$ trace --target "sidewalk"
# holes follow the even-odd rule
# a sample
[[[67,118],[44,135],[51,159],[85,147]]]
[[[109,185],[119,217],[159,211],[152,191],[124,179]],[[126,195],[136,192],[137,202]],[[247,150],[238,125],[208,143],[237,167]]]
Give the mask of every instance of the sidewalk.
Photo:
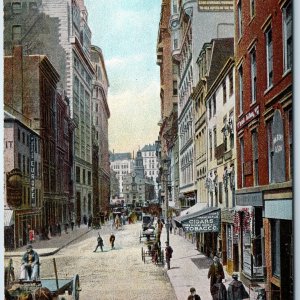
[[[201,300],[211,300],[212,298],[210,291],[210,279],[207,278],[208,270],[212,260],[199,252],[191,242],[184,238],[184,236],[170,234],[169,237],[170,246],[173,248],[173,252],[171,262],[171,269],[166,271],[174,290],[178,300],[185,300],[190,294],[190,288],[194,287],[201,298]],[[232,280],[232,278],[226,271],[224,266],[225,279],[223,282],[227,289],[229,284]],[[165,241],[167,240],[165,226],[164,228],[161,237],[162,246],[165,247]],[[251,291],[249,299],[256,299],[256,292]],[[245,288],[249,294],[249,289],[246,285]]]
[[[208,258],[195,249],[196,246],[182,236],[171,234],[169,236],[170,245],[173,249],[173,252],[171,262],[171,269],[166,271],[171,282],[178,300],[185,300],[190,294],[190,288],[194,287],[202,300],[208,300],[212,299],[210,292],[210,279],[207,278],[208,270],[212,260]],[[164,227],[161,237],[161,241],[164,248],[165,245],[166,237],[166,231]],[[229,283],[231,281],[231,277],[225,271],[225,282]]]
[[[38,249],[39,256],[47,256],[52,255],[56,253],[61,249],[65,247],[82,236],[88,232],[93,229],[87,227],[87,225],[81,224],[80,229],[76,226],[73,231],[70,228],[66,234],[63,230],[60,236],[56,235],[52,237],[48,240],[37,240],[32,243],[33,249]],[[21,247],[14,250],[9,251],[5,251],[4,254],[5,258],[22,256],[26,250],[26,245]]]

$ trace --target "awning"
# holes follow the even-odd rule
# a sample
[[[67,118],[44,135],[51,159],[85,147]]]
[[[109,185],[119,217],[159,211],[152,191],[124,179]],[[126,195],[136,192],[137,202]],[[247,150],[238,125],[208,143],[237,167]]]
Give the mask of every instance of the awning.
[[[219,232],[220,230],[221,216],[221,212],[220,208],[214,207],[206,207],[206,208],[199,210],[199,211],[174,218],[175,221],[181,223],[182,226],[186,232],[203,232],[201,233],[210,232]]]
[[[196,204],[192,206],[187,209],[180,212],[180,216],[182,216],[193,213],[197,212],[201,210],[206,207],[207,207],[207,203],[198,203],[200,202],[196,203]]]
[[[4,226],[10,226],[14,225],[13,210],[4,210]]]

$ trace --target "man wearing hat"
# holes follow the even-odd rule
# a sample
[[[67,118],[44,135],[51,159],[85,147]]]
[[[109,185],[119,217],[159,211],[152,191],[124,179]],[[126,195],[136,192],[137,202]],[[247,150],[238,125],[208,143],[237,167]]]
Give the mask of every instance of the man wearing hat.
[[[187,300],[201,300],[200,296],[197,294],[196,293],[196,289],[193,287],[191,287],[190,290],[191,295],[188,296]]]
[[[233,281],[229,284],[227,294],[228,292],[228,295],[227,300],[237,300],[248,299],[249,297],[249,295],[245,289],[245,288],[242,282],[238,280],[238,275],[237,273],[233,273],[233,276],[232,274]]]
[[[39,256],[35,250],[34,252],[32,245],[28,245],[26,248],[26,251],[22,258],[21,265],[21,270],[20,279],[23,280],[29,280],[33,281],[38,279],[39,275]]]
[[[218,276],[220,276],[222,280],[223,279],[225,278],[223,267],[219,260],[220,259],[216,256],[213,258],[213,262],[210,267],[208,273],[208,278],[210,278],[210,288],[211,290],[213,286],[217,281]]]
[[[173,250],[172,248],[166,240],[165,245],[166,243],[165,254],[167,265],[168,270],[170,270],[170,260],[172,257]]]

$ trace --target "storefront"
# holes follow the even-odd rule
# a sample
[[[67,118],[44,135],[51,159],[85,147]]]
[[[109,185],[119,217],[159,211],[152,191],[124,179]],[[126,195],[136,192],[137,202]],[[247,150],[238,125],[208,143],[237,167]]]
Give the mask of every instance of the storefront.
[[[217,237],[220,232],[221,228],[221,215],[220,208],[212,207],[207,207],[196,212],[174,218],[176,222],[181,224],[183,231],[187,233],[191,233],[195,235],[196,239],[197,248],[208,256],[214,255],[218,254],[218,250]]]
[[[233,249],[234,249],[233,257],[239,261],[234,261],[234,266],[238,265],[240,270],[244,276],[252,281],[259,281],[264,279],[264,243],[263,224],[262,213],[263,207],[262,194],[261,192],[238,194],[236,194],[237,206],[235,207],[234,224]],[[239,271],[234,268],[234,271]],[[238,250],[238,253],[234,252]]]
[[[272,195],[271,193],[265,194],[265,210],[264,219],[265,237],[266,245],[265,243],[266,253],[270,253],[266,257],[267,280],[268,284],[267,290],[269,291],[268,296],[268,300],[293,300],[293,283],[294,279],[293,266],[294,259],[293,248],[293,244],[292,199],[284,198],[286,199],[271,199],[274,195],[274,190]]]
[[[232,209],[223,209],[221,212],[221,240],[222,258],[222,262],[223,264],[226,268],[228,273],[231,274],[235,271],[238,271],[238,269],[234,264],[234,259],[233,255],[234,251],[234,241],[233,236],[234,229],[234,210]]]

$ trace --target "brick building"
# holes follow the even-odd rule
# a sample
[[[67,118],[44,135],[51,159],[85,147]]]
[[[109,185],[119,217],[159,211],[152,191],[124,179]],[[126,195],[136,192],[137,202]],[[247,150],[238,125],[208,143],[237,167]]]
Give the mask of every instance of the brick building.
[[[57,84],[59,80],[59,75],[47,57],[42,55],[23,55],[23,50],[21,46],[14,46],[12,56],[5,56],[4,61],[4,104],[5,110],[20,120],[28,120],[30,129],[37,133],[41,141],[41,145],[39,146],[41,158],[41,167],[38,168],[41,173],[42,186],[40,194],[43,210],[42,218],[38,225],[42,227],[57,222],[63,222],[68,219],[70,206],[70,198],[72,194],[72,182],[70,182],[70,175],[72,171],[72,156],[73,150],[72,145],[72,139],[74,128],[74,124],[70,121],[68,101],[63,94],[57,91]]]
[[[28,0],[16,1],[4,0],[4,55],[11,55],[13,45],[22,45],[24,53],[32,55],[39,53],[46,55],[60,75],[58,87],[64,90],[70,102],[70,113],[76,125],[74,143],[74,151],[73,155],[75,172],[71,173],[70,181],[74,182],[74,195],[72,207],[74,217],[82,219],[82,216],[88,212],[88,207],[92,205],[92,134],[91,100],[92,88],[92,79],[94,75],[94,69],[90,60],[91,32],[88,25],[88,14],[83,0],[44,0],[34,1]]]
[[[293,299],[293,247],[292,208],[293,204],[292,181],[293,170],[292,165],[293,160],[292,107],[292,1],[246,1],[238,0],[235,4],[236,27],[235,38],[236,72],[237,161],[238,183],[236,197],[235,236],[238,240],[239,254],[239,268],[244,277],[252,281],[266,280],[267,299]]]

